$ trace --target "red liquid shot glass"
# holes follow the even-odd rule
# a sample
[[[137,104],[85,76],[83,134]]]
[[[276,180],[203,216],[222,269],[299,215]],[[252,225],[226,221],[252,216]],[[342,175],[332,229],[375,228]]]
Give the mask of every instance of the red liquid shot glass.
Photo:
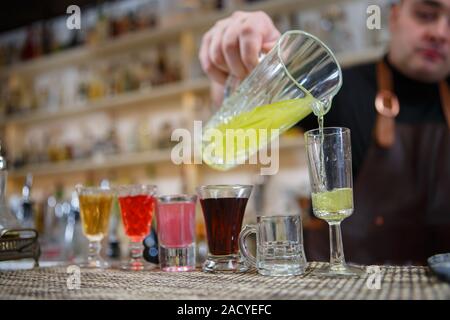
[[[121,268],[128,270],[137,270],[152,269],[154,266],[148,264],[143,258],[143,240],[150,232],[152,220],[155,211],[156,195],[157,186],[151,185],[131,185],[117,187],[118,199],[125,231],[130,240],[129,248],[131,257],[129,261],[123,263]]]

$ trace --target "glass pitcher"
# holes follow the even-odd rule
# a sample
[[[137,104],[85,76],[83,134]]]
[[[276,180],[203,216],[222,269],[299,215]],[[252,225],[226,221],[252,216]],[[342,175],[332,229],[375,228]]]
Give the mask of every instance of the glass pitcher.
[[[208,122],[203,128],[202,145],[202,160],[215,169],[226,170],[244,163],[251,156],[285,131],[312,112],[318,116],[324,115],[329,110],[333,96],[339,91],[342,83],[342,75],[340,66],[331,50],[316,37],[303,31],[292,30],[283,34],[274,47],[261,61],[248,77],[244,79],[234,92],[226,97],[220,109]]]

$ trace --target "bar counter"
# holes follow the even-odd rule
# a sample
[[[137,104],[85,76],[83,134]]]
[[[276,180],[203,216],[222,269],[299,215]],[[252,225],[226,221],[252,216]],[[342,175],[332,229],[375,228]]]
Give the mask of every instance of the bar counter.
[[[323,264],[319,262],[310,262],[306,274],[290,277],[268,277],[260,275],[253,271],[238,274],[222,273],[209,274],[200,271],[173,273],[162,272],[158,269],[141,272],[124,271],[117,269],[96,270],[92,269],[80,269],[80,277],[79,288],[70,276],[75,274],[68,273],[67,267],[41,267],[28,270],[0,270],[0,299],[139,299],[162,300],[313,300],[414,300],[431,299],[450,300],[450,285],[436,278],[426,266],[379,266],[378,273],[368,273],[362,278],[331,278],[314,275],[312,271]]]

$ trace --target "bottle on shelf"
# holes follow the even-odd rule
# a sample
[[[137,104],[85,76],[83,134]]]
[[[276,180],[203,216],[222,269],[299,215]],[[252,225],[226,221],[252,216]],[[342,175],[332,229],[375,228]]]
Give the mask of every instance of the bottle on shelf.
[[[158,255],[159,251],[158,242],[158,237],[156,232],[156,228],[154,228],[153,223],[151,229],[151,230],[149,235],[145,238],[143,242],[144,246],[143,258],[148,262],[155,264],[159,264],[159,259]]]
[[[108,244],[106,250],[106,255],[110,258],[116,260],[120,260],[121,256],[121,249],[120,244],[119,229],[121,221],[120,214],[120,210],[119,205],[117,199],[114,199],[112,208],[110,224],[109,225],[108,240]]]
[[[43,23],[41,37],[42,37],[41,41],[42,45],[42,53],[45,55],[53,53],[57,48],[57,47],[52,26],[52,24],[48,21],[44,22]]]
[[[145,119],[139,121],[137,128],[137,133],[138,151],[142,152],[145,151],[152,149],[152,137],[149,126],[148,125],[148,121]]]
[[[64,250],[63,261],[75,261],[84,256],[86,250],[85,239],[83,235],[81,222],[80,217],[79,205],[78,196],[76,192],[72,192],[70,202],[65,202],[68,204],[70,203],[70,209],[66,213],[66,223],[64,233]]]
[[[31,197],[32,186],[33,182],[33,176],[29,172],[26,176],[25,184],[22,189],[22,195],[21,204],[17,213],[17,217],[22,227],[27,228],[34,228],[35,225],[34,220],[35,216],[34,207],[34,202]]]
[[[35,30],[32,25],[27,28],[26,34],[26,38],[23,46],[21,52],[21,59],[25,61],[28,60],[35,58],[39,55],[39,49],[37,45],[36,38]]]
[[[109,32],[109,28],[108,19],[105,13],[103,8],[99,5],[97,12],[97,20],[95,25],[95,29],[96,39],[97,43],[102,43],[107,40]]]
[[[12,215],[7,204],[6,197],[7,175],[8,173],[6,163],[6,159],[0,154],[0,233],[2,229],[13,229],[19,227],[19,223],[16,217]],[[1,144],[0,146],[0,152],[1,150]]]
[[[53,261],[65,260],[66,246],[65,238],[68,214],[70,211],[70,205],[64,201],[64,188],[62,184],[56,183],[54,193],[47,197],[44,204],[45,208],[44,231],[42,235],[42,246],[43,256],[46,260]]]

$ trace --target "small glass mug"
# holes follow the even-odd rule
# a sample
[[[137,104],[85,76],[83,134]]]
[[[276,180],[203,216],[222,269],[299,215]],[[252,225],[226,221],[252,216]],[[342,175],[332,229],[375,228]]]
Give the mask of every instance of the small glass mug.
[[[239,242],[240,250],[247,264],[251,267],[255,267],[261,275],[272,276],[288,276],[299,275],[305,272],[307,264],[304,252],[301,217],[298,215],[291,215],[287,216],[258,216],[256,225],[246,225],[242,230],[239,237]],[[249,251],[246,244],[247,237],[253,233],[256,233],[256,259]]]
[[[253,185],[204,185],[197,188],[199,198],[203,213],[208,244],[208,253],[202,269],[205,272],[243,272],[248,269],[247,265],[241,261],[238,242],[247,203],[253,188]]]

